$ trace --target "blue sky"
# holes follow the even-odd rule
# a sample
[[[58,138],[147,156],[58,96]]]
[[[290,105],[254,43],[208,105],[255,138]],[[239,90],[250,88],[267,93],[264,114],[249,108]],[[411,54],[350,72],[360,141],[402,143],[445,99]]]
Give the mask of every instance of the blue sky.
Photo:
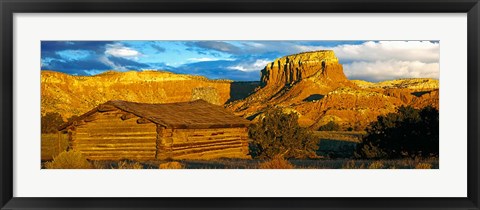
[[[134,70],[138,71],[147,70],[164,70],[178,73],[200,75],[213,79],[229,79],[239,81],[256,81],[260,79],[260,71],[268,63],[279,57],[301,52],[325,49],[334,50],[339,60],[343,64],[345,73],[349,79],[360,79],[370,81],[377,81],[402,78],[439,78],[439,42],[425,41],[41,41],[41,70],[52,70],[74,75],[95,75],[108,70],[125,71]]]

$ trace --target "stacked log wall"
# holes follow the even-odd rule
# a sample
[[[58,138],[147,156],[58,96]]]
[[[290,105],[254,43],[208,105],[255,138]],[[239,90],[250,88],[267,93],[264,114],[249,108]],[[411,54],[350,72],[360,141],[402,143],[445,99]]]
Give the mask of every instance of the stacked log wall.
[[[247,159],[251,157],[248,154],[248,133],[246,127],[236,128],[224,128],[202,129],[166,129],[158,127],[158,144],[157,159],[165,159],[169,158],[174,159],[212,159],[225,157],[226,158],[240,158]]]
[[[125,113],[119,110],[104,112],[98,112],[90,116],[87,122],[75,126],[69,131],[71,143],[71,147],[75,150],[79,151],[90,160],[121,160],[125,159],[134,160],[154,160],[157,152],[156,145],[157,134],[156,131],[157,126],[153,123],[138,123],[138,117],[126,117]]]

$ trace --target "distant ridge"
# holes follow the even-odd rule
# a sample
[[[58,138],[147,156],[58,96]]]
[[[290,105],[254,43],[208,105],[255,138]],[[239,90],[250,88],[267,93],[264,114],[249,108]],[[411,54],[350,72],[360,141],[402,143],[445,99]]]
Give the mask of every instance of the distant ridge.
[[[75,76],[53,71],[43,70],[41,73],[41,100],[42,114],[49,112],[58,112],[65,118],[75,115],[80,115],[92,108],[97,106],[110,100],[124,100],[133,102],[150,103],[166,103],[190,101],[198,99],[203,99],[214,104],[221,105],[231,98],[230,88],[232,81],[226,80],[210,80],[201,76],[186,75],[160,71],[138,71],[121,72],[109,71],[93,76]]]

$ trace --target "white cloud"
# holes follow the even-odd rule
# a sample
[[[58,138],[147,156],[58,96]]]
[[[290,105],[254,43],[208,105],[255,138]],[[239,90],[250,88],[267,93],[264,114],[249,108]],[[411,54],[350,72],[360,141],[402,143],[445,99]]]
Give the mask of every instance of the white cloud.
[[[270,60],[262,59],[258,59],[254,62],[249,62],[237,64],[238,65],[228,67],[228,69],[244,71],[258,71],[264,68],[267,64],[271,62]]]
[[[268,47],[264,44],[256,42],[245,42],[247,43],[243,43],[243,45],[254,48],[264,48]]]
[[[374,81],[379,81],[396,79],[403,78],[439,78],[439,63],[435,62],[431,63],[426,63],[418,61],[406,61],[388,60],[390,61],[359,62],[355,62],[348,64],[343,65],[346,76],[350,79],[358,79]]]
[[[225,60],[230,61],[235,60],[233,59],[225,58],[227,59],[221,58],[212,58],[206,57],[202,57],[200,58],[191,58],[187,59],[190,61],[197,62],[215,61],[221,60]]]
[[[380,61],[395,60],[408,61],[435,62],[439,62],[439,50],[440,44],[427,41],[382,41],[376,42],[371,41],[358,45],[341,45],[334,47],[312,46],[306,46],[298,45],[294,47],[302,51],[308,51],[324,49],[332,49],[341,62],[360,61]]]
[[[349,44],[332,47],[314,46],[304,46],[298,45],[294,47],[301,51],[308,51],[330,49],[334,51],[340,62],[343,64],[345,73],[350,79],[361,79],[373,81],[388,80],[403,78],[439,78],[439,51],[440,44],[428,41],[382,41],[376,42],[371,41],[356,45]]]
[[[96,75],[101,73],[105,71],[102,70],[85,70],[83,71],[89,75]]]
[[[111,55],[117,57],[129,58],[134,59],[138,59],[138,55],[139,57],[141,54],[141,53],[131,48],[127,47],[126,47],[121,44],[115,43],[117,44],[108,44],[106,47],[105,55]]]
[[[111,67],[115,70],[120,71],[127,71],[129,70],[124,67],[120,65],[118,65],[108,59],[107,57],[103,56],[99,58],[99,61]]]

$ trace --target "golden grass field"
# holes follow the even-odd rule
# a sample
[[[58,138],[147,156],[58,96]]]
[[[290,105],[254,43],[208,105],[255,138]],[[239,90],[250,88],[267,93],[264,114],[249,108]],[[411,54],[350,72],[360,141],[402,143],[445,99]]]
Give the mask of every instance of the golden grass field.
[[[438,158],[420,159],[377,160],[362,160],[350,159],[356,144],[359,142],[364,132],[350,131],[319,131],[314,133],[319,139],[319,144],[320,148],[317,153],[322,157],[318,159],[290,160],[277,159],[271,160],[261,160],[229,159],[225,158],[221,159],[205,160],[163,160],[145,161],[141,162],[128,160],[116,161],[90,161],[91,169],[257,169],[261,168],[272,169],[283,169],[287,168],[304,169],[416,169],[438,169],[439,165]],[[67,149],[68,143],[66,135],[61,135],[60,137],[56,134],[42,134],[42,167],[45,168],[46,161],[50,161],[59,154]],[[74,157],[78,160],[78,155]]]

